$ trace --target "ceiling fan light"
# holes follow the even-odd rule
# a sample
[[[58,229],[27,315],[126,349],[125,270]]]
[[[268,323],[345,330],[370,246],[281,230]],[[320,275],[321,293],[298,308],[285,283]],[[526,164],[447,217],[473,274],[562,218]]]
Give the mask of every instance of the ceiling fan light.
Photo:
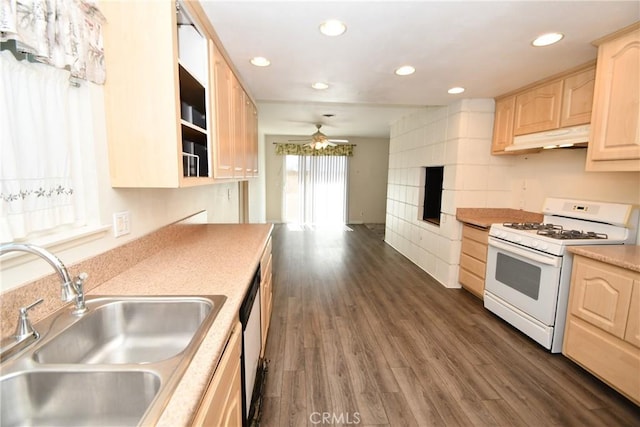
[[[332,37],[341,35],[346,32],[346,26],[343,22],[334,19],[330,19],[321,23],[319,27],[320,32],[325,35]]]
[[[414,67],[409,65],[405,65],[400,67],[395,70],[395,74],[399,76],[405,76],[413,74],[416,71]]]
[[[255,57],[250,60],[250,61],[252,65],[259,67],[265,67],[270,65],[270,61],[267,58],[263,57]]]

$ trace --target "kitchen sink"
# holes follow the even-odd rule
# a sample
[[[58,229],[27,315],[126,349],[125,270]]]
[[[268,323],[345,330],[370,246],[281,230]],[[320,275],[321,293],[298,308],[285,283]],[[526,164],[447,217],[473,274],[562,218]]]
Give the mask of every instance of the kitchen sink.
[[[132,426],[138,424],[158,392],[161,385],[160,376],[144,371],[94,371],[90,372],[62,371],[23,371],[0,379],[0,392],[3,409],[0,416],[0,423],[3,427],[31,425],[70,426]]]
[[[40,347],[34,354],[35,360],[40,363],[126,364],[134,363],[139,364],[157,362],[173,357],[184,350],[189,344],[214,308],[214,304],[207,300],[194,298],[189,299],[168,297],[109,301],[92,309],[83,317]]]
[[[40,336],[32,345],[7,358],[0,366],[0,394],[2,401],[0,423],[3,427],[16,425],[115,426],[152,425],[156,423],[184,373],[226,299],[223,295],[201,296],[95,297],[85,300],[89,311],[81,316],[76,316],[66,307],[34,325]]]

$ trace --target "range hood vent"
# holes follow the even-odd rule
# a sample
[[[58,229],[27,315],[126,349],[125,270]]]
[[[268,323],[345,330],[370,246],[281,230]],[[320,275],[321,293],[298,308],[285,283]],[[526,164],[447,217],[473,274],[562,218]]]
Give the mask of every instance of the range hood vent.
[[[577,146],[585,146],[588,142],[590,125],[583,125],[570,127],[524,135],[514,137],[514,142],[512,145],[505,147],[505,151],[513,152],[534,149],[565,148]]]

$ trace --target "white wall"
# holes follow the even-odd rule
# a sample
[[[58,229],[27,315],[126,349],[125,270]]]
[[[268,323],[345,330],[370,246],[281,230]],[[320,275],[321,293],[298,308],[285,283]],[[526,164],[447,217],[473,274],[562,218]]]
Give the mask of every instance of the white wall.
[[[116,239],[111,232],[101,234],[92,240],[85,239],[75,244],[65,244],[63,249],[56,251],[56,255],[67,265],[92,257],[200,211],[206,210],[209,223],[237,223],[239,219],[239,196],[237,183],[220,184],[180,189],[115,189],[110,186],[102,87],[90,84],[94,123],[79,123],[80,131],[86,134],[85,142],[93,144],[96,160],[97,194],[93,203],[98,204],[99,224],[111,225],[112,213],[127,210],[131,214],[131,233]],[[53,272],[43,260],[31,260],[22,258],[2,263],[0,290],[5,291]],[[262,191],[259,180],[253,179],[250,183],[250,219],[257,222],[265,216],[260,212]],[[264,166],[260,174],[264,176]]]
[[[460,246],[460,224],[454,219],[457,207],[503,207],[540,212],[545,197],[560,197],[625,203],[640,204],[640,172],[588,173],[584,171],[586,153],[585,149],[553,150],[534,154],[510,156],[490,156],[494,104],[492,99],[465,99],[448,106],[427,108],[419,113],[405,117],[391,126],[387,212],[386,241],[447,287],[460,287],[457,280]],[[443,199],[440,227],[419,220],[421,203],[422,166],[444,165]]]
[[[349,137],[350,143],[356,144],[353,157],[349,159],[348,206],[347,218],[349,223],[385,223],[386,182],[389,153],[389,139],[357,138]],[[283,157],[275,154],[274,142],[286,142],[290,139],[304,139],[305,136],[266,135],[265,139],[266,201],[266,217],[269,222],[279,223],[284,221],[282,209],[284,204],[282,198],[284,182],[283,175],[284,171]]]

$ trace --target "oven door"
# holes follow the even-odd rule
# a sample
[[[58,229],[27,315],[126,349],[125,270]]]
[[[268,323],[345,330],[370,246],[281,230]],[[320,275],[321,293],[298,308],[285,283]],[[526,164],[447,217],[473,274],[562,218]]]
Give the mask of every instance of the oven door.
[[[554,326],[562,260],[561,256],[546,254],[538,251],[490,237],[488,249],[485,291],[532,317],[545,325]]]

